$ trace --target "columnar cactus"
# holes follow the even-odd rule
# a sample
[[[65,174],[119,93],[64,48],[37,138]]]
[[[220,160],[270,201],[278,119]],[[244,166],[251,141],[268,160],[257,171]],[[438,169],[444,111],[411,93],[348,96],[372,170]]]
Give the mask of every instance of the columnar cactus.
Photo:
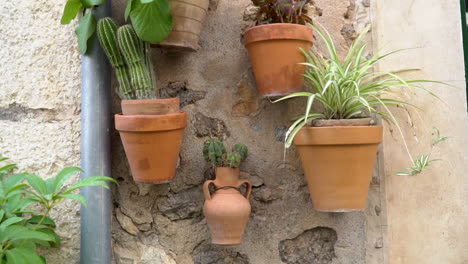
[[[150,91],[153,86],[151,83],[151,76],[144,59],[145,57],[143,47],[143,42],[139,38],[131,25],[124,25],[117,30],[117,40],[121,51],[126,62],[129,67],[130,74],[131,78],[131,83],[135,90],[137,99],[149,99],[153,97]]]
[[[116,40],[117,36],[117,25],[113,19],[109,18],[104,18],[99,21],[97,27],[98,38],[101,44],[101,46],[105,52],[111,65],[114,67],[117,79],[119,83],[119,93],[122,99],[134,99],[134,92],[131,88],[126,65],[124,61],[123,56],[119,48]]]
[[[223,157],[226,153],[226,150],[224,145],[219,138],[211,138],[206,141],[205,142],[203,148],[203,155],[206,161],[211,162],[211,163],[214,167],[218,167],[223,166]]]
[[[227,153],[224,145],[219,138],[211,138],[206,140],[203,147],[203,155],[206,160],[211,163],[213,167],[229,167],[236,168],[240,166],[241,162],[245,160],[248,154],[248,150],[246,146],[242,144],[235,144],[231,153]]]

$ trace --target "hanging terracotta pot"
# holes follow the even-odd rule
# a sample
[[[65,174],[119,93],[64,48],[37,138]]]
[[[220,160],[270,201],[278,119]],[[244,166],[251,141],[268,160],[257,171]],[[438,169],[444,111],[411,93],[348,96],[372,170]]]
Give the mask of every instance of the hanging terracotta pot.
[[[169,99],[137,100],[123,100],[122,103],[123,114],[115,114],[115,124],[116,128],[120,133],[121,138],[131,170],[134,180],[138,182],[157,183],[162,183],[167,182],[174,178],[182,142],[184,132],[187,122],[187,114],[179,112],[179,98],[171,98]]]
[[[298,64],[306,61],[305,56],[301,53],[300,48],[306,50],[310,49],[313,43],[313,32],[312,28],[303,25],[283,23],[272,24],[256,26],[249,29],[244,33],[245,41],[245,46],[248,50],[260,95],[265,96],[281,96],[300,91],[303,89],[305,66]]]
[[[307,181],[314,208],[319,211],[338,212],[356,211],[365,209],[367,198],[378,146],[382,142],[383,132],[382,126],[328,126],[324,127],[304,127],[295,135],[294,144],[298,149]]]
[[[173,19],[173,29],[169,36],[162,42],[157,45],[171,49],[191,51],[197,51],[200,47],[198,44],[204,21],[208,10],[209,0],[168,0],[171,7],[171,12]]]
[[[236,245],[242,243],[243,235],[250,215],[251,209],[249,199],[252,188],[251,183],[247,180],[239,180],[239,169],[221,167],[216,169],[216,179],[205,182],[203,187],[205,198],[205,202],[203,210],[208,224],[212,239],[212,244],[229,245]],[[244,183],[247,187],[245,195],[242,195],[239,189]],[[214,194],[210,194],[209,185],[214,185],[215,190]]]

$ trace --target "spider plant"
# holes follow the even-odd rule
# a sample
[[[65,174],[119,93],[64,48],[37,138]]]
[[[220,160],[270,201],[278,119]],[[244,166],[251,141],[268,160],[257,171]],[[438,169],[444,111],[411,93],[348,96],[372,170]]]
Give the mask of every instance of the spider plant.
[[[306,65],[305,80],[309,84],[310,92],[299,92],[285,96],[273,102],[277,102],[296,97],[307,97],[307,102],[304,114],[294,119],[285,136],[285,147],[289,149],[295,136],[301,128],[309,124],[314,119],[351,119],[368,117],[376,115],[391,123],[396,125],[400,134],[403,138],[403,143],[412,163],[417,163],[412,158],[400,127],[390,108],[394,107],[405,108],[419,108],[408,102],[397,99],[400,93],[412,89],[420,90],[438,98],[435,94],[423,87],[421,83],[435,83],[444,84],[446,83],[429,80],[405,79],[398,74],[414,69],[407,69],[396,71],[376,71],[376,64],[380,62],[385,58],[403,50],[398,50],[382,54],[380,49],[371,56],[367,56],[366,51],[367,45],[363,40],[371,26],[366,27],[351,46],[344,59],[340,59],[331,36],[328,31],[322,27],[311,25],[324,41],[327,53],[325,57],[315,47],[310,50],[301,50],[306,58],[306,62],[301,64]],[[313,111],[312,107],[318,104],[323,111]],[[424,168],[431,162],[422,162]]]

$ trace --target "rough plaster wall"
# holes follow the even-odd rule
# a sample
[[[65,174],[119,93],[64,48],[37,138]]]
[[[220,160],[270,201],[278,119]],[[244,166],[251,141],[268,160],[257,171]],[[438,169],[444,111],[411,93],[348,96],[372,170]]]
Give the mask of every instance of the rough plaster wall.
[[[251,8],[248,0],[234,1],[212,0],[200,42],[202,49],[196,53],[179,54],[154,50],[154,61],[162,96],[181,96],[184,111],[188,113],[189,120],[176,178],[170,183],[161,185],[137,184],[132,180],[118,133],[114,131],[113,140],[113,175],[121,184],[113,190],[115,213],[113,228],[114,257],[117,264],[138,263],[218,264],[315,263],[325,264],[382,263],[382,242],[379,167],[377,167],[371,188],[369,209],[365,212],[341,214],[320,213],[313,210],[297,152],[293,148],[286,153],[285,160],[281,141],[290,117],[298,113],[302,100],[272,105],[268,100],[262,100],[257,97],[255,84],[246,52],[242,44],[242,32],[251,25]],[[238,142],[245,143],[249,148],[249,158],[241,167],[242,177],[253,181],[252,214],[245,235],[244,243],[240,246],[224,247],[211,245],[207,225],[202,213],[203,199],[201,184],[211,176],[205,162],[200,154],[203,142],[210,134],[223,137],[228,145]],[[368,22],[369,1],[336,1],[316,0],[312,6],[314,19],[329,29],[337,40],[341,51]],[[121,22],[125,1],[113,1],[114,16]],[[120,112],[119,100],[115,100],[114,111]]]
[[[65,166],[78,166],[80,161],[80,120],[79,116],[80,88],[80,57],[76,49],[76,42],[73,31],[75,25],[62,26],[59,22],[64,3],[64,0],[51,0],[45,1],[33,0],[11,1],[0,1],[0,155],[9,157],[24,171],[34,172],[45,178],[52,176]],[[78,263],[79,255],[79,204],[68,201],[51,214],[57,221],[58,227],[57,231],[62,237],[62,247],[50,250],[46,253],[48,264]]]

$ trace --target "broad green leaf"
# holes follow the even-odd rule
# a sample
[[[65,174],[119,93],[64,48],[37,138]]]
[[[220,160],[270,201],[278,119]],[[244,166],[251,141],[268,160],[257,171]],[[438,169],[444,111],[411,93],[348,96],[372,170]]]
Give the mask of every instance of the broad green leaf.
[[[79,202],[84,206],[86,207],[87,205],[87,201],[85,197],[79,194],[67,193],[69,194],[63,194],[56,197],[65,198],[66,198],[75,200]]]
[[[15,249],[8,250],[6,254],[7,254],[7,259],[10,264],[10,260],[8,258],[9,254],[14,256],[17,257],[21,256],[21,258],[26,262],[19,262],[17,263],[28,264],[43,264],[45,263],[41,257],[34,251],[30,249],[26,248],[13,248]],[[15,263],[16,262],[11,262],[13,263]]]
[[[26,176],[27,183],[28,182],[31,186],[31,187],[41,195],[43,196],[47,194],[47,187],[45,181],[43,180],[38,176],[33,174],[30,174]]]
[[[45,228],[37,230],[45,233],[54,238],[54,240],[49,242],[49,246],[55,247],[60,246],[61,242],[61,237],[57,234],[56,234],[54,230],[49,228]]]
[[[131,6],[130,17],[134,28],[140,38],[144,41],[152,43],[159,43],[168,37],[172,30],[173,24],[172,17],[169,4],[167,0],[158,0],[147,3],[143,3],[139,1],[133,1]]]
[[[77,167],[67,167],[60,171],[55,178],[53,186],[53,193],[54,195],[58,193],[67,179],[69,179],[71,176],[84,171]]]
[[[103,4],[107,1],[105,0],[81,0],[82,5],[86,8],[88,8],[99,5]]]
[[[68,0],[65,6],[61,20],[61,24],[68,24],[77,16],[78,12],[82,9],[83,5],[82,6],[81,0]]]
[[[144,4],[153,2],[155,0],[141,0],[141,4],[142,2]]]
[[[127,21],[129,16],[132,9],[132,3],[136,0],[128,0],[124,15],[125,21]]]
[[[67,194],[72,192],[74,190],[84,187],[97,186],[101,186],[105,188],[109,188],[109,187],[106,181],[117,183],[118,182],[114,179],[106,176],[94,176],[82,180],[76,183],[70,187],[70,188],[63,192],[63,194]]]
[[[78,38],[78,43],[79,51],[81,54],[85,54],[87,50],[87,43],[89,39],[93,34],[95,32],[96,26],[96,20],[92,12],[87,12],[83,17],[79,25],[76,29],[75,32]]]
[[[11,171],[12,170],[17,168],[16,164],[9,164],[0,168],[0,172],[4,172],[7,173]]]
[[[2,241],[3,242],[8,240],[13,241],[15,241],[25,239],[33,239],[43,241],[54,241],[54,238],[51,236],[42,232],[38,231],[29,230],[29,229],[23,226],[17,225],[9,225],[4,231],[0,231],[0,237]]]
[[[8,250],[6,251],[6,255],[7,263],[10,264],[33,264],[28,262],[27,261],[17,250],[13,249],[12,250]]]
[[[57,227],[54,221],[54,220],[47,216],[46,216],[42,222],[42,225],[49,226],[53,228]],[[28,223],[35,224],[39,223],[43,217],[43,215],[36,215],[27,220]]]
[[[9,218],[1,223],[0,226],[0,230],[4,230],[6,228],[11,225],[19,222],[23,220],[23,218],[19,217],[11,217],[13,218]]]

